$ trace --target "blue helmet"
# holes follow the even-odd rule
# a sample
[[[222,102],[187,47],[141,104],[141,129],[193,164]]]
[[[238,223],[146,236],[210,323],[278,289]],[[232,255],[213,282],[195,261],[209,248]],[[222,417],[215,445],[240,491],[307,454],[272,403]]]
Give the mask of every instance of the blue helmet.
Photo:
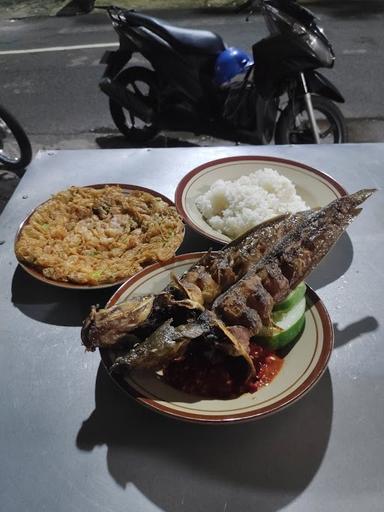
[[[253,64],[253,61],[247,53],[234,47],[229,47],[218,55],[215,63],[214,74],[215,81],[219,86],[229,81],[237,75],[244,72],[247,68]]]

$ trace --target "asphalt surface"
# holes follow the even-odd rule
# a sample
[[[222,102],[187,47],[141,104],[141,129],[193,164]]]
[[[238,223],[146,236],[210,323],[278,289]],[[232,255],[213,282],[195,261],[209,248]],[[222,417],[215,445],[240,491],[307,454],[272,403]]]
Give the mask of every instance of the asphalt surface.
[[[104,51],[111,48],[103,47],[46,51],[55,47],[86,45],[109,45],[117,42],[117,37],[105,12],[73,17],[31,18],[12,20],[2,20],[0,27],[0,66],[2,70],[0,84],[1,103],[9,109],[23,125],[31,139],[34,150],[51,148],[118,147],[126,146],[126,141],[117,133],[110,116],[107,99],[98,88],[98,82],[105,66],[98,64]],[[355,1],[351,3],[329,2],[324,5],[314,5],[311,9],[320,17],[320,22],[333,45],[336,55],[336,66],[331,70],[324,70],[324,74],[339,88],[347,101],[341,108],[348,121],[351,142],[384,141],[384,105],[383,96],[384,70],[382,57],[384,53],[384,2]],[[245,14],[232,14],[216,12],[202,13],[195,11],[164,11],[160,16],[179,26],[211,30],[220,34],[228,45],[250,50],[253,43],[268,34],[263,20],[260,16],[254,16],[249,22],[245,22]],[[194,138],[193,134],[170,135],[156,140],[156,145],[171,145],[194,144],[203,145],[222,143],[209,137]],[[17,50],[29,52],[5,55],[1,52]],[[44,50],[38,53],[29,51],[36,48]],[[0,175],[0,188],[3,181]]]

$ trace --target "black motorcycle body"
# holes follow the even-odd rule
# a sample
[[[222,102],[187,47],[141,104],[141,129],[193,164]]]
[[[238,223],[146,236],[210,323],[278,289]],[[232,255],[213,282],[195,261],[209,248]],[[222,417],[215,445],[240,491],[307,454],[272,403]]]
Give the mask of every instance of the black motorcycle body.
[[[219,85],[214,80],[216,59],[227,47],[220,36],[208,31],[179,28],[152,17],[114,7],[107,8],[113,25],[119,36],[120,46],[117,51],[107,52],[101,61],[107,65],[99,87],[110,97],[111,113],[116,125],[125,136],[134,141],[147,141],[163,129],[189,131],[208,134],[232,140],[258,144],[270,143],[275,136],[276,142],[320,142],[319,129],[316,123],[312,102],[313,96],[340,102],[344,101],[340,92],[316,70],[320,67],[332,67],[334,62],[332,47],[314,21],[315,16],[292,0],[264,0],[260,4],[271,35],[254,44],[252,48],[254,63],[247,71],[225,86]],[[296,113],[299,109],[308,111],[309,124],[299,130],[304,140],[291,140],[292,132],[298,139],[295,123]],[[337,112],[337,123],[331,120],[338,129],[337,142],[345,141],[345,126],[341,113]],[[135,53],[140,54],[150,65],[146,68],[129,65]],[[288,103],[281,114],[283,97],[288,97]],[[146,84],[146,93],[137,86],[139,82]]]

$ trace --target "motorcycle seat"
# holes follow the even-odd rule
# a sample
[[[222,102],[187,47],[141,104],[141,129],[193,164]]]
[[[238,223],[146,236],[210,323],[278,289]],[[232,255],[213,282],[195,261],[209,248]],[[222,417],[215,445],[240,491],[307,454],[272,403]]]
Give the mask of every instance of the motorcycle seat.
[[[215,55],[224,50],[225,46],[221,37],[213,32],[202,30],[181,28],[177,26],[171,25],[164,21],[157,18],[130,11],[125,11],[124,16],[126,21],[130,26],[143,27],[153,32],[169,43],[170,45],[178,47],[183,52],[204,54],[211,55]]]

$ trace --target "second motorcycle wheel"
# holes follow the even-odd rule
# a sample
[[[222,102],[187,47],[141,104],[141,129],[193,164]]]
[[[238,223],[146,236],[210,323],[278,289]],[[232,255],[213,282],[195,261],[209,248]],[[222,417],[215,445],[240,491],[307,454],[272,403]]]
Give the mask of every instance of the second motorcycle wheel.
[[[304,100],[301,99],[294,104],[289,103],[280,116],[276,129],[275,140],[275,144],[315,144],[315,139],[311,127]],[[339,108],[329,99],[319,96],[312,95],[312,102],[319,133],[321,143],[342,143],[347,142],[347,129],[345,120]]]
[[[141,119],[112,99],[110,99],[109,104],[112,118],[116,126],[120,131],[129,141],[136,142],[145,142],[151,140],[160,130],[159,126],[156,120],[156,113],[151,123],[146,123]],[[156,112],[158,111],[158,90],[156,84],[155,73],[147,68],[137,67],[133,67],[123,70],[115,79],[132,93],[136,95]]]
[[[0,106],[0,164],[7,169],[14,171],[24,169],[31,162],[32,156],[32,148],[29,139],[24,130],[16,119],[4,107]]]

